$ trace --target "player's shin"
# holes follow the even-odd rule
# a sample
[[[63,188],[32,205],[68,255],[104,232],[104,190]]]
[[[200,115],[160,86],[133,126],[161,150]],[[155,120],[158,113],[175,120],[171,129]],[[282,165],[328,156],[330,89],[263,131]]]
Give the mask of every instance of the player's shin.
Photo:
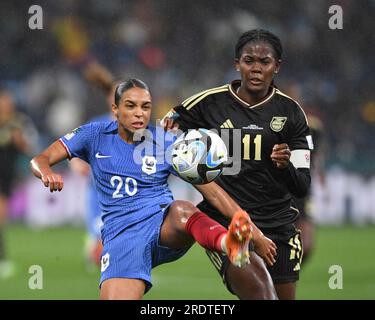
[[[219,252],[223,252],[222,242],[227,233],[227,229],[220,224],[214,220],[210,218],[205,214],[197,210],[194,214],[190,216],[185,225],[186,230],[202,247]]]

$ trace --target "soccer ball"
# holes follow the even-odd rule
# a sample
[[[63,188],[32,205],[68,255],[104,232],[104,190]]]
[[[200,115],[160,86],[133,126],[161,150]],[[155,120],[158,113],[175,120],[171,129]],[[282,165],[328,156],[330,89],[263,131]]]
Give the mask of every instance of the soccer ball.
[[[206,184],[216,179],[223,171],[226,161],[227,163],[228,155],[226,145],[219,135],[210,130],[200,128],[183,133],[174,143],[172,147],[172,165],[180,177],[184,180],[193,184]]]

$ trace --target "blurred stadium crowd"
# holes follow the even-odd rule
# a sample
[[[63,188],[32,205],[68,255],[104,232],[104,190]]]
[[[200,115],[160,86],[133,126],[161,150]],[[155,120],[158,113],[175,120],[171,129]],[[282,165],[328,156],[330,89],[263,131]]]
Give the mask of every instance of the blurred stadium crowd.
[[[216,0],[189,1],[177,0],[115,0],[103,1],[93,0],[37,1],[43,10],[43,30],[30,30],[28,25],[30,2],[25,0],[0,2],[0,86],[12,92],[18,109],[32,120],[38,133],[36,153],[57,138],[95,116],[107,111],[105,96],[100,91],[86,82],[82,74],[84,67],[96,60],[111,70],[117,79],[136,77],[142,79],[149,84],[155,101],[154,119],[162,117],[170,107],[195,92],[226,83],[238,77],[233,66],[235,41],[242,32],[254,28],[270,29],[282,39],[284,50],[282,69],[276,83],[284,91],[301,102],[304,108],[320,117],[324,125],[324,151],[326,168],[339,167],[366,177],[374,175],[375,127],[374,54],[375,0],[352,1],[348,0],[299,0],[270,1]],[[330,16],[328,9],[333,4],[341,5],[344,16],[344,30],[330,30],[328,24]],[[28,176],[27,166],[22,167]]]

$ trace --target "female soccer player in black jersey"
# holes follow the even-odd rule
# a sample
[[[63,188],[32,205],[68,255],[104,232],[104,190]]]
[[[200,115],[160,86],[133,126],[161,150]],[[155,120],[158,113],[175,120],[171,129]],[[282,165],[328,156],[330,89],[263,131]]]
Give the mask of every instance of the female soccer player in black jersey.
[[[313,146],[305,113],[297,102],[277,89],[273,79],[280,69],[282,54],[282,46],[278,37],[266,30],[251,30],[241,35],[235,47],[235,67],[240,73],[241,79],[228,84],[201,92],[187,99],[168,113],[163,121],[168,129],[177,124],[182,131],[201,127],[221,131],[229,131],[229,148],[232,158],[232,170],[227,170],[216,182],[230,194],[242,208],[248,212],[253,222],[261,231],[253,234],[255,252],[251,257],[252,264],[238,271],[230,265],[226,256],[207,252],[211,260],[222,276],[229,289],[239,297],[244,299],[260,297],[256,293],[266,288],[256,285],[259,275],[265,267],[259,256],[263,258],[273,281],[279,299],[294,299],[303,254],[300,233],[293,225],[299,214],[291,195],[301,197],[307,194],[310,184],[310,151]],[[225,226],[229,222],[219,217],[216,210],[204,199],[198,207]],[[277,255],[273,253],[269,246],[261,246],[265,238],[277,245]],[[239,170],[233,170],[237,165]]]

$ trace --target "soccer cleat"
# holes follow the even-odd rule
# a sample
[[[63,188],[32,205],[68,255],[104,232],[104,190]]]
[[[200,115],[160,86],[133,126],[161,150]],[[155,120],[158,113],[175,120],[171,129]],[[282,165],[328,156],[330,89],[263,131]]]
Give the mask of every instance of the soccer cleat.
[[[248,214],[244,211],[237,211],[233,217],[230,225],[228,229],[228,233],[225,242],[226,249],[228,258],[230,259],[231,263],[238,267],[242,267],[250,263],[249,243],[252,237],[252,229],[249,218]]]

